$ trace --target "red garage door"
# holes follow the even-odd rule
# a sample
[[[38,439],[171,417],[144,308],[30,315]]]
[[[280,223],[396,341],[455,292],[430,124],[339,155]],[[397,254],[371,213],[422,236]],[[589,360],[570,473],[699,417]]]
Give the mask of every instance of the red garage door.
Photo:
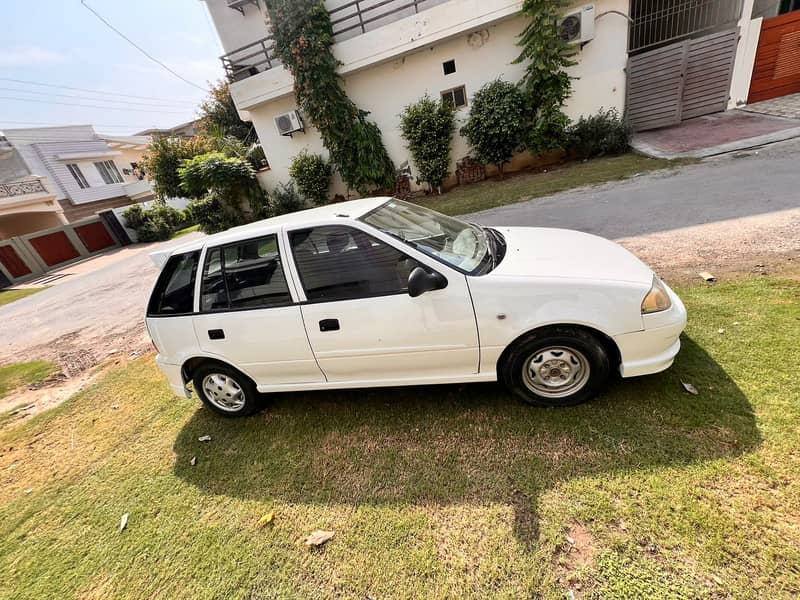
[[[105,226],[100,222],[96,222],[85,225],[75,227],[74,230],[89,252],[93,253],[116,245],[116,243],[109,233]]]
[[[81,255],[63,231],[60,231],[36,238],[32,238],[28,241],[34,248],[46,265],[53,266],[77,258]]]
[[[2,246],[0,249],[0,262],[10,274],[12,278],[19,278],[31,274],[31,271],[26,264],[19,256],[12,246]]]

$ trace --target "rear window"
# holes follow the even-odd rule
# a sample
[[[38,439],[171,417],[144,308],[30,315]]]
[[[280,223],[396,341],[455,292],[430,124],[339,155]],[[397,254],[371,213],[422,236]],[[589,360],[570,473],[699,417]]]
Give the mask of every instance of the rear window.
[[[174,316],[192,314],[194,305],[194,291],[200,251],[172,256],[166,264],[159,277],[148,306],[148,316]]]

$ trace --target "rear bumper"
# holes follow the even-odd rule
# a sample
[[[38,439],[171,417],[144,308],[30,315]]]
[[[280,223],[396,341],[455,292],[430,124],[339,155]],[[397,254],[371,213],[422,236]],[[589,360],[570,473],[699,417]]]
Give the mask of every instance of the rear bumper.
[[[191,395],[187,388],[183,378],[182,367],[179,365],[174,365],[163,362],[160,356],[156,356],[156,361],[160,369],[167,379],[175,395],[185,398],[190,398]]]
[[[679,297],[669,290],[673,303],[673,307],[666,312],[643,316],[645,330],[614,337],[621,354],[620,374],[626,378],[655,374],[668,369],[673,363],[681,347],[680,337],[687,324],[687,312]]]

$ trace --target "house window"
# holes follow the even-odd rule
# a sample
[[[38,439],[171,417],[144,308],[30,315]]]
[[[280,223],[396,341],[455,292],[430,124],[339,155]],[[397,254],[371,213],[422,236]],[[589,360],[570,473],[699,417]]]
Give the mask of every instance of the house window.
[[[467,95],[465,86],[462,86],[441,92],[442,102],[449,103],[456,108],[459,108],[467,106]]]
[[[77,183],[80,189],[85,189],[90,187],[90,186],[77,164],[66,164],[67,168]]]
[[[455,60],[450,60],[443,63],[443,67],[444,75],[450,75],[456,73],[456,65]]]
[[[106,185],[123,183],[122,177],[113,161],[103,161],[94,163],[102,178]]]

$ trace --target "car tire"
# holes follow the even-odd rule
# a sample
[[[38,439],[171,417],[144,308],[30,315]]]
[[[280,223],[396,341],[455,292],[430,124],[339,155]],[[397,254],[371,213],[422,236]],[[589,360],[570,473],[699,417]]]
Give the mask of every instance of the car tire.
[[[519,340],[511,347],[500,368],[501,379],[510,390],[528,404],[543,407],[566,407],[579,405],[594,399],[607,385],[611,370],[610,359],[605,347],[597,337],[582,329],[570,327],[553,327],[530,333]]]
[[[219,363],[205,363],[196,369],[193,375],[193,388],[205,405],[219,415],[228,418],[246,417],[255,414],[261,407],[261,397],[253,381],[242,373],[232,367]]]

